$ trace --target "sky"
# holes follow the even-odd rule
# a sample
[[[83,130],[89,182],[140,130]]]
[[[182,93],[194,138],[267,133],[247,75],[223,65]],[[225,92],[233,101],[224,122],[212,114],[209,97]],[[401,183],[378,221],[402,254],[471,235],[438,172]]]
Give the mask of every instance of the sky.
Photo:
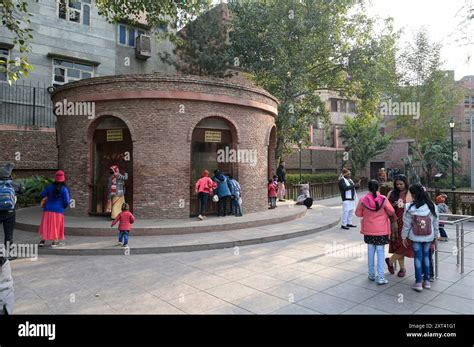
[[[396,29],[402,29],[401,43],[411,41],[415,32],[425,26],[431,40],[442,43],[441,57],[444,62],[443,68],[455,71],[456,81],[467,75],[474,75],[474,19],[460,31],[459,23],[466,19],[468,13],[467,8],[474,8],[474,0],[368,0],[367,5],[369,16],[392,17]]]
[[[443,69],[454,70],[456,81],[467,75],[474,75],[474,18],[460,31],[460,22],[466,19],[468,13],[467,8],[474,8],[474,0],[366,0],[368,16],[384,18],[393,17],[395,29],[402,29],[401,44],[403,46],[407,42],[412,40],[413,36],[421,27],[425,27],[432,41],[440,42],[442,46],[441,57],[443,61]],[[221,0],[213,0],[216,5]]]

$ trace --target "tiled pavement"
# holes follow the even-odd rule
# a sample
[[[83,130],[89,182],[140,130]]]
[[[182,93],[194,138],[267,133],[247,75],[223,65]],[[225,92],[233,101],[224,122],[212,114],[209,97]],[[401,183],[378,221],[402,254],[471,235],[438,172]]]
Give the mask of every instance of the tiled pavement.
[[[111,256],[60,256],[44,255],[34,262],[27,259],[19,259],[12,262],[16,298],[15,313],[32,314],[78,313],[99,314],[106,313],[125,314],[389,314],[474,314],[474,244],[474,233],[466,235],[465,273],[462,277],[456,269],[456,257],[450,253],[440,254],[440,278],[432,284],[432,289],[417,293],[410,288],[413,281],[413,261],[407,261],[407,277],[402,279],[387,273],[388,285],[378,286],[366,278],[366,246],[357,228],[349,231],[334,228],[312,235],[288,240],[236,248],[185,253]],[[454,241],[440,244],[442,250],[451,251]],[[468,225],[466,229],[474,229],[474,225]],[[338,251],[330,255],[331,248]]]

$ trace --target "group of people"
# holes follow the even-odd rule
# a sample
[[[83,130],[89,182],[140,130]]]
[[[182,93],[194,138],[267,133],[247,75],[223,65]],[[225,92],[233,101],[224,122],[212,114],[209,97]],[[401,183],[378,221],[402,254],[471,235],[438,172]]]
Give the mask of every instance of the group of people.
[[[404,277],[407,271],[405,265],[405,257],[414,258],[415,283],[412,288],[418,292],[431,288],[430,282],[434,281],[433,254],[436,244],[435,239],[447,242],[448,238],[442,224],[439,224],[439,214],[449,212],[446,203],[446,195],[437,192],[435,202],[431,200],[425,188],[419,183],[409,185],[407,177],[401,173],[393,177],[393,188],[386,197],[379,192],[380,184],[378,180],[370,180],[368,184],[368,193],[360,199],[355,210],[355,215],[361,218],[361,232],[364,236],[364,241],[368,246],[368,278],[380,285],[388,283],[383,271],[386,265],[390,274],[395,274],[396,263],[399,267],[397,277]],[[343,202],[342,229],[346,230],[356,226],[352,224],[352,215],[357,198],[356,185],[350,178],[350,170],[344,169],[339,181],[339,185]],[[390,256],[385,258],[385,247],[388,243]],[[377,254],[377,271],[375,271],[375,254]]]
[[[231,175],[226,175],[216,169],[212,178],[209,177],[209,171],[206,169],[202,171],[201,178],[195,183],[195,191],[198,196],[199,210],[198,220],[203,220],[206,216],[209,200],[212,196],[212,200],[218,204],[218,217],[224,217],[231,214],[237,217],[243,216],[242,209],[242,202],[241,187],[238,181]],[[229,199],[231,204],[229,212]]]

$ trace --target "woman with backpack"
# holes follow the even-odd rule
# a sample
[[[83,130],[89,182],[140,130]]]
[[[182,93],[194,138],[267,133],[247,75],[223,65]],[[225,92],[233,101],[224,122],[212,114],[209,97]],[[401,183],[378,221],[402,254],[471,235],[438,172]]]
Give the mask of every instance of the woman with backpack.
[[[41,239],[39,245],[41,247],[45,246],[45,241],[49,240],[53,240],[51,247],[57,247],[65,244],[60,244],[60,240],[64,240],[64,215],[65,209],[69,206],[70,200],[69,190],[65,184],[65,175],[63,171],[60,170],[55,173],[55,181],[46,187],[40,195],[42,199],[42,205],[44,205],[44,209],[40,226],[39,231]]]
[[[438,234],[439,227],[439,223],[437,207],[430,199],[422,185],[418,183],[410,186],[409,190],[413,198],[413,202],[405,206],[404,223],[402,233],[403,244],[408,247],[408,240],[411,240],[414,254],[415,278],[416,282],[412,288],[416,291],[420,292],[424,289],[430,289],[430,244]]]
[[[384,277],[384,246],[389,243],[389,237],[391,230],[391,225],[389,217],[395,217],[395,211],[387,198],[379,193],[379,182],[376,180],[370,180],[368,184],[369,191],[359,202],[355,212],[356,216],[361,217],[361,232],[364,236],[364,240],[368,245],[368,278],[372,281],[376,281],[378,285],[383,285],[389,283]],[[377,281],[375,277],[374,266],[374,261],[375,253],[377,253]]]

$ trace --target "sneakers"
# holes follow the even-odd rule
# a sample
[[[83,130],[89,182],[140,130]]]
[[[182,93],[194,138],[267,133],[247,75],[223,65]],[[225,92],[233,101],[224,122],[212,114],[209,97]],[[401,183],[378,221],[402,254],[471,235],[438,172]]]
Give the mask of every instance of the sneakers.
[[[368,279],[371,281],[375,281],[375,277],[370,277],[372,276],[368,275]]]
[[[356,225],[348,224],[347,223],[347,227],[356,228],[357,226]]]
[[[345,230],[349,230],[350,228],[346,226],[341,226],[341,228]]]
[[[430,277],[430,281],[429,279],[430,282],[434,282],[435,280],[434,276]]]
[[[123,244],[122,247],[125,248],[129,248],[129,245],[127,244]]]
[[[427,289],[431,289],[430,281],[424,281],[423,284],[423,288]]]
[[[204,219],[202,215],[200,215],[199,214],[198,219],[202,221]]]
[[[62,242],[56,243],[53,242],[51,246],[52,248],[56,248],[65,246],[65,243]]]
[[[115,245],[118,246],[122,246],[123,245],[122,242],[119,242]]]
[[[384,285],[388,283],[388,282],[389,281],[384,278],[380,279],[378,279],[377,282],[378,285]]]
[[[38,247],[44,247],[45,245],[45,240],[40,240],[39,245],[38,243]]]
[[[438,241],[447,242],[448,242],[449,238],[447,237],[438,237]]]
[[[387,265],[388,269],[390,273],[390,274],[394,274],[395,270],[394,271],[394,266],[390,264],[390,259],[388,257],[384,259],[386,260],[385,261]]]
[[[423,287],[421,282],[419,283],[415,283],[412,287],[412,289],[418,292],[422,292],[423,291]]]

